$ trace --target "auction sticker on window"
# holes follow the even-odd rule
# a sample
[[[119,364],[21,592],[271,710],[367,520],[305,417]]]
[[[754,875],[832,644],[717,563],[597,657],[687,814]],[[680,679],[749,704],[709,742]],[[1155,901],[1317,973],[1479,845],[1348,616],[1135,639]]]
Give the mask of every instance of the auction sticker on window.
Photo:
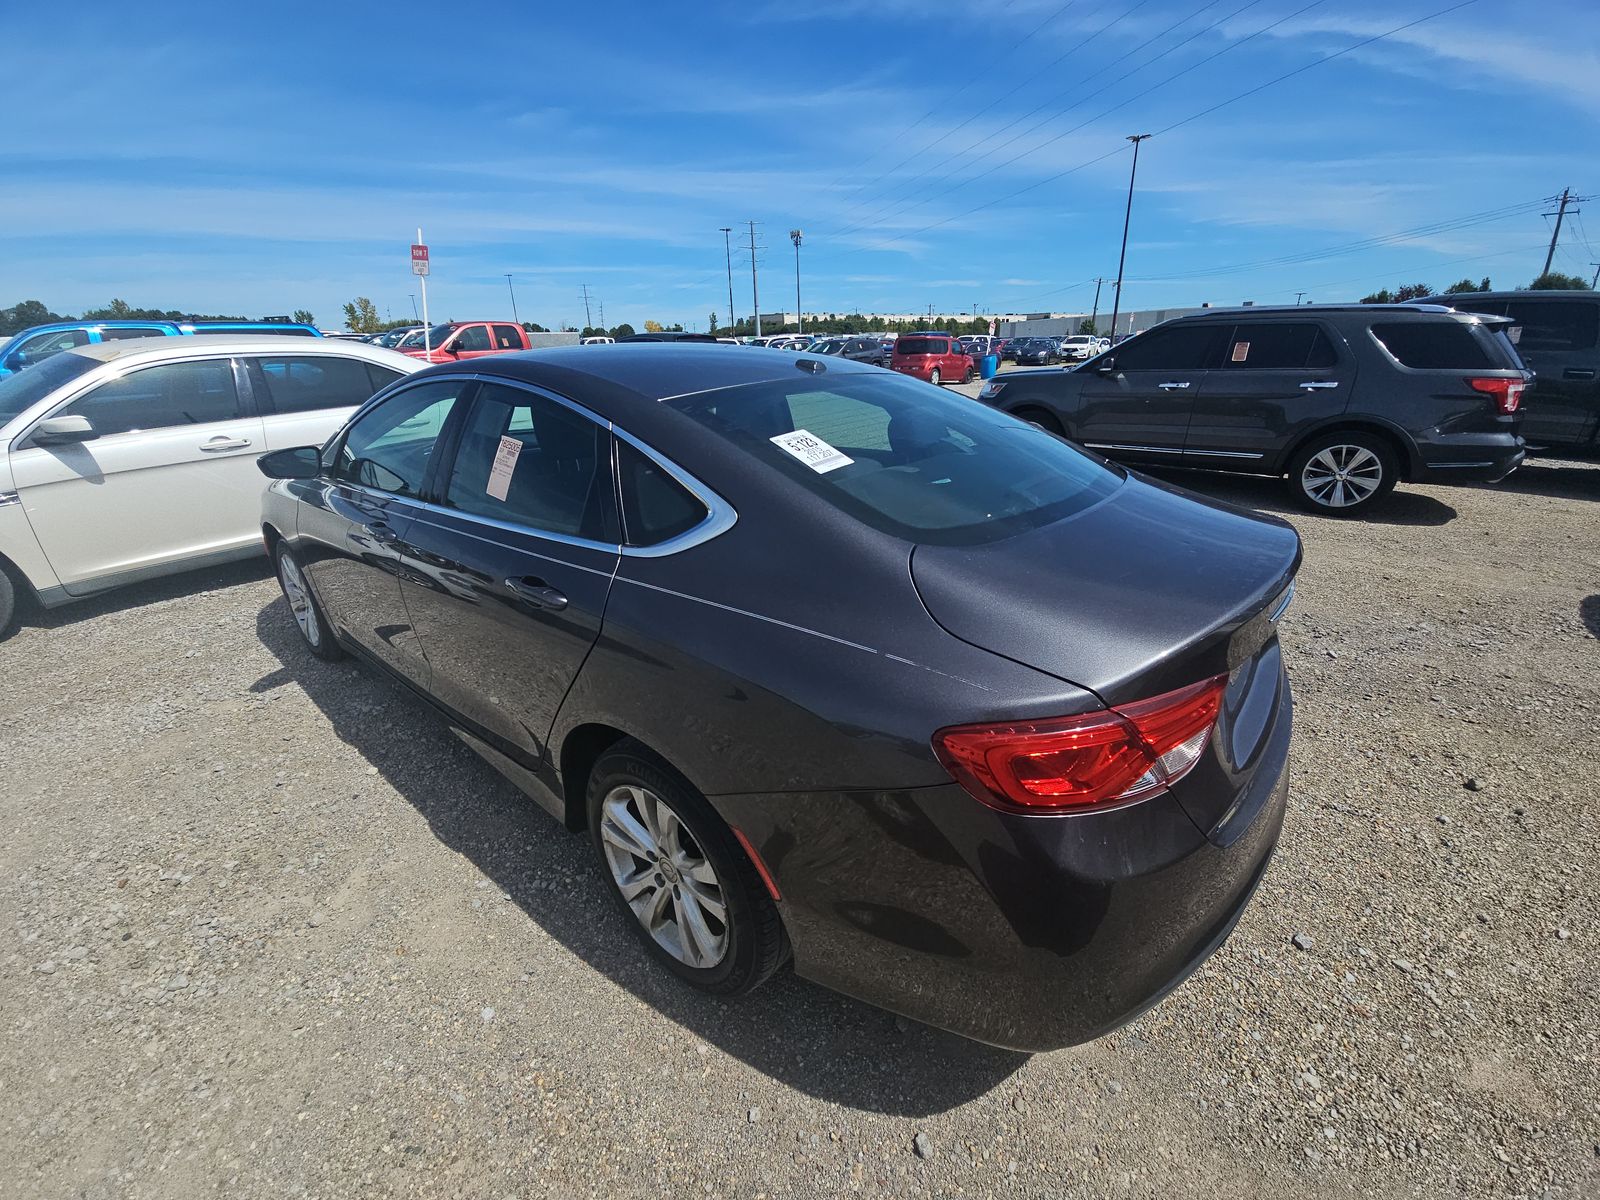
[[[487,494],[503,502],[507,499],[510,484],[523,444],[517,439],[506,436],[501,436],[486,487]]]
[[[771,442],[816,472],[823,473],[851,464],[853,460],[820,438],[803,429],[769,438]]]
[[[1236,363],[1247,361],[1250,347],[1250,342],[1241,341],[1233,344],[1231,356],[1231,360]]]

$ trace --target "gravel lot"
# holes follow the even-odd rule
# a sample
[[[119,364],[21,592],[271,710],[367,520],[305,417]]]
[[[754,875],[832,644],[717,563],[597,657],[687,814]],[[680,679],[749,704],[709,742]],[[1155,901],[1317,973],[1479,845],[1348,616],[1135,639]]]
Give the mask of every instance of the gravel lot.
[[[606,902],[592,854],[467,751],[422,705],[361,668],[323,665],[304,652],[265,562],[168,580],[34,619],[0,649],[13,702],[0,727],[10,782],[0,857],[7,940],[0,952],[0,1195],[21,1197],[700,1196],[1600,1196],[1600,974],[1593,783],[1600,769],[1600,467],[1539,460],[1499,488],[1404,488],[1373,520],[1349,524],[1292,514],[1308,545],[1298,598],[1283,630],[1300,709],[1291,807],[1276,864],[1230,943],[1169,1000],[1129,1027],[1088,1047],[1029,1058],[923,1029],[784,975],[746,1001],[723,1004],[690,993],[642,960]],[[1264,481],[1172,476],[1210,495],[1284,512],[1280,487]]]

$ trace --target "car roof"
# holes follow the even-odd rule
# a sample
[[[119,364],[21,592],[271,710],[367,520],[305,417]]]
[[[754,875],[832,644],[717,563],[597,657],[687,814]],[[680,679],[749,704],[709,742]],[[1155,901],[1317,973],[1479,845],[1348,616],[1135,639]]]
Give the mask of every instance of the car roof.
[[[1580,289],[1556,289],[1518,290],[1514,289],[1451,294],[1437,297],[1441,303],[1453,305],[1456,301],[1526,299],[1600,300],[1600,291]]]
[[[425,375],[474,375],[493,376],[550,387],[580,402],[618,410],[599,414],[620,421],[637,406],[653,406],[662,399],[777,380],[803,378],[807,373],[820,380],[834,374],[878,375],[882,369],[848,360],[806,354],[765,356],[736,354],[723,344],[683,342],[619,342],[609,346],[587,347],[564,346],[501,354],[433,367]]]
[[[227,353],[264,353],[272,351],[292,352],[296,354],[334,354],[359,357],[387,365],[403,362],[414,368],[418,361],[383,347],[343,339],[309,338],[299,335],[237,334],[223,333],[164,338],[145,338],[97,343],[62,351],[105,363],[145,359],[168,359]]]

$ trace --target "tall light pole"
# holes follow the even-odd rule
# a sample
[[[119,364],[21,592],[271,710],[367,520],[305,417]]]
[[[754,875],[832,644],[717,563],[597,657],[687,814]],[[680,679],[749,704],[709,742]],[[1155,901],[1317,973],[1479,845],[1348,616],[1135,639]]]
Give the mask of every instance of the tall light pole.
[[[790,230],[790,237],[795,249],[797,322],[797,332],[803,333],[803,311],[801,305],[800,276],[800,249],[802,242],[802,232],[799,228]]]
[[[1111,335],[1114,346],[1117,333],[1117,325],[1120,309],[1120,296],[1123,279],[1127,244],[1140,143],[1153,135],[1141,134],[1128,136],[1127,140],[1133,143],[1133,158],[1122,240],[1118,274],[1115,286],[1113,313],[1111,323]]]
[[[417,310],[415,294],[408,294],[408,297],[411,301],[414,312],[414,316],[420,323],[420,315]]]
[[[510,296],[513,309],[514,322],[520,326],[520,320],[517,309],[512,281],[512,273],[506,273],[505,276],[508,282],[508,289]]]
[[[759,337],[761,332],[757,277],[755,226],[755,221],[748,221],[750,242],[753,306],[754,310],[753,315],[755,334]]]
[[[720,231],[724,233],[725,243],[725,256],[727,268],[727,276],[729,307],[729,332],[732,337],[736,324],[736,317],[734,311],[733,285],[731,271],[731,227],[720,227]]]

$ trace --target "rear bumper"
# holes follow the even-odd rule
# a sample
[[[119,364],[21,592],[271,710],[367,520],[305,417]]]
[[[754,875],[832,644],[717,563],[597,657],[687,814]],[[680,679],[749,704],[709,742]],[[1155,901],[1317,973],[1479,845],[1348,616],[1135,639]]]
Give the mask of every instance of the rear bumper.
[[[1204,835],[1170,794],[1109,813],[1068,817],[1019,816],[987,809],[954,784],[906,791],[712,797],[713,802],[758,848],[783,894],[780,905],[800,975],[875,1005],[980,1041],[1033,1052],[1089,1041],[1138,1016],[1178,986],[1226,940],[1264,874],[1280,833],[1286,802],[1291,700],[1284,686],[1265,747],[1220,827]]]
[[[1521,465],[1526,456],[1525,442],[1518,436],[1501,434],[1484,434],[1419,446],[1419,461],[1411,476],[1413,482],[1444,483],[1495,482],[1507,477]]]

